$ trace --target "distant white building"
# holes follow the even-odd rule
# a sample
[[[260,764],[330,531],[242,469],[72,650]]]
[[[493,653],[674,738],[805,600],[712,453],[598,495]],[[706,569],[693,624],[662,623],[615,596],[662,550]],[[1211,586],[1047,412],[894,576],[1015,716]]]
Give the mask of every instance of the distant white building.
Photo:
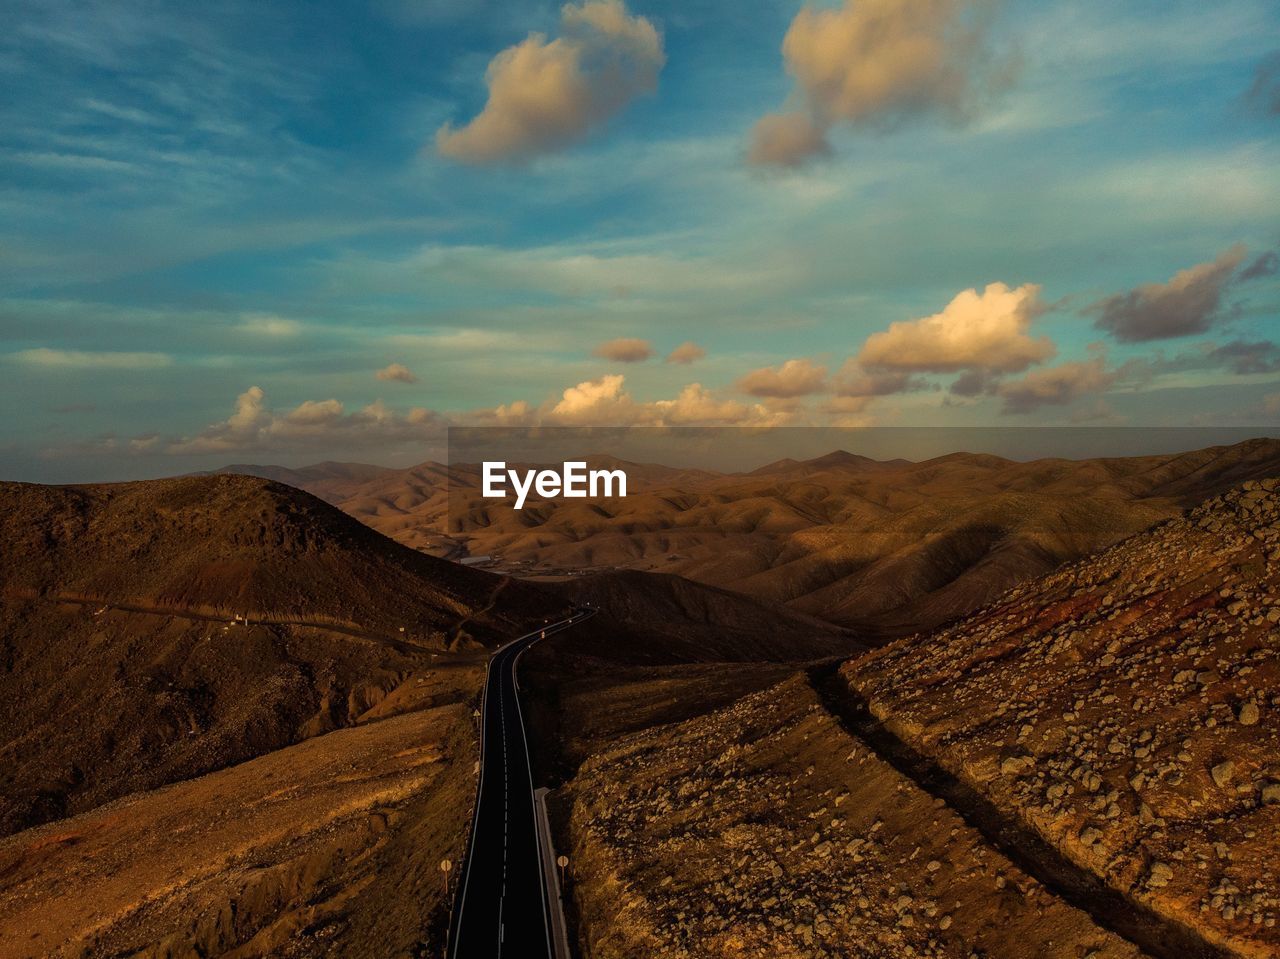
[[[465,557],[460,560],[460,563],[465,566],[471,566],[489,563],[493,561],[493,557],[488,554],[477,555]]]

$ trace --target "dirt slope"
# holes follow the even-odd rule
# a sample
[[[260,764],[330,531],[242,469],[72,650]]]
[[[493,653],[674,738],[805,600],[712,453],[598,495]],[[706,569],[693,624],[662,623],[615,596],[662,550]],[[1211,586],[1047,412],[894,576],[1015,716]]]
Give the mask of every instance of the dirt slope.
[[[702,717],[625,736],[591,757],[561,797],[572,809],[568,829],[582,954],[589,959],[627,959],[662,955],[706,959],[752,956],[774,959],[953,957],[1133,959],[1142,953],[1057,897],[983,842],[976,832],[838,727],[801,674]]]
[[[844,654],[863,648],[852,633],[824,621],[727,590],[706,586],[674,575],[625,571],[576,578],[549,586],[573,602],[598,607],[600,614],[556,643],[557,650],[608,658],[611,662],[635,665],[666,665],[684,663],[780,661],[802,661]]]
[[[901,743],[930,758],[1005,814],[1126,898],[1225,955],[1259,957],[1280,955],[1280,892],[1274,883],[1280,816],[1280,480],[1247,484],[1100,554],[1018,588],[992,606],[937,635],[913,637],[853,661],[842,670],[848,687]]]
[[[64,596],[149,608],[182,610],[226,617],[240,615],[254,620],[322,622],[441,649],[456,642],[459,629],[486,639],[513,623],[501,610],[546,604],[540,593],[406,549],[305,492],[280,484],[238,474],[92,486],[60,487],[0,483],[0,541],[8,561],[0,571],[0,593],[7,597]],[[500,608],[492,603],[498,587],[512,588]]]
[[[445,855],[459,861],[475,782],[469,773],[476,746],[467,708],[457,705],[422,711],[322,736],[237,766],[151,792],[138,793],[97,810],[0,840],[0,957],[232,955],[241,956],[369,956],[439,955],[447,909],[438,863]]]
[[[485,654],[478,642],[495,642],[561,610],[566,603],[535,588],[416,554],[296,489],[240,475],[94,487],[56,488],[14,484],[0,485],[0,553],[6,557],[0,585],[0,835],[84,811],[126,794],[213,771],[379,714],[470,698]]]

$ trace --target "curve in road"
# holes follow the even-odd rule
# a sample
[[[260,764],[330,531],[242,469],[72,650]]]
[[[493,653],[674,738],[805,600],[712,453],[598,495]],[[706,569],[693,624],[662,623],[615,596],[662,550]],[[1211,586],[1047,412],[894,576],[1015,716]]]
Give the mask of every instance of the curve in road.
[[[501,647],[490,659],[482,703],[480,781],[469,846],[451,919],[448,956],[454,959],[525,959],[544,956],[554,959],[548,898],[539,857],[531,765],[516,677],[518,657],[536,641],[568,628],[595,613],[587,609],[518,638]]]

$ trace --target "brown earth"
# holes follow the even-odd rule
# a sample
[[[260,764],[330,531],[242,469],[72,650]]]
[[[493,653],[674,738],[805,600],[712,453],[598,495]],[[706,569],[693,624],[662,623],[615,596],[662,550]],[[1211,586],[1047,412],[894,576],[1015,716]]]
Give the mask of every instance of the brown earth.
[[[81,815],[0,840],[0,957],[93,956],[390,956],[439,953],[448,911],[439,860],[460,860],[474,787],[471,766],[477,748],[468,708],[456,705],[419,711],[331,733],[209,775],[128,797]]]
[[[565,610],[566,601],[535,587],[428,557],[393,542],[306,493],[259,478],[225,476],[88,487],[0,486],[0,818],[0,913],[0,956],[84,955],[405,956],[439,952],[448,911],[439,860],[460,857],[475,787],[476,734],[472,714],[483,680],[487,648]]]
[[[561,799],[572,807],[569,828],[582,955],[586,957],[768,957],[776,959],[848,956],[902,959],[915,956],[1062,957],[1137,957],[1141,952],[1056,896],[987,845],[976,831],[840,728],[801,674],[700,718],[623,737],[588,759]]]
[[[0,595],[7,597],[66,597],[137,607],[275,622],[325,624],[438,649],[473,640],[491,641],[511,628],[514,618],[503,611],[546,606],[544,594],[406,549],[301,490],[249,476],[224,475],[114,484],[57,487],[0,482],[0,539],[7,561],[0,571]],[[493,601],[498,589],[512,589],[500,605]]]
[[[361,720],[388,700],[395,704],[424,677],[442,687],[439,702],[469,697],[470,685],[438,678],[483,661],[481,642],[494,642],[566,606],[541,590],[418,554],[381,536],[306,493],[259,479],[227,476],[79,488],[0,485],[0,543],[9,562],[0,578],[0,835],[89,809],[117,797],[216,770]]]
[[[703,585],[675,575],[624,571],[573,578],[548,586],[574,603],[599,608],[599,614],[554,643],[555,650],[581,657],[601,655],[611,664],[646,665],[722,662],[785,662],[815,660],[865,648],[853,632],[788,608],[756,600],[735,592]]]
[[[521,574],[626,568],[674,573],[855,628],[870,636],[891,637],[936,627],[983,606],[1014,585],[1097,551],[1246,480],[1280,473],[1280,440],[1256,440],[1176,455],[1072,461],[1056,459],[1019,463],[992,456],[957,453],[920,463],[874,461],[842,452],[806,462],[781,461],[748,474],[727,475],[638,464],[627,466],[631,484],[627,500],[533,502],[519,512],[480,498],[477,468],[431,464],[367,478],[355,468],[349,482],[324,465],[295,472],[289,479],[323,496],[363,522],[419,550],[442,556],[495,555],[501,568]],[[236,467],[248,471],[271,471],[271,467]],[[448,489],[454,489],[452,517]]]
[[[1280,893],[1274,878],[1280,813],[1280,480],[1248,484],[1100,554],[1016,589],[991,607],[940,633],[904,640],[848,663],[842,673],[846,685],[894,737],[942,768],[1021,827],[1062,852],[1077,868],[1223,955],[1258,957],[1280,955]]]
[[[529,667],[559,728],[561,787],[550,796],[557,839],[573,860],[572,913],[583,956],[1031,956],[1259,957],[1280,955],[1280,894],[1273,882],[1280,795],[1280,480],[1249,483],[1100,553],[1021,586],[959,624],[858,655],[843,666],[731,663],[581,669],[586,660],[539,650]]]

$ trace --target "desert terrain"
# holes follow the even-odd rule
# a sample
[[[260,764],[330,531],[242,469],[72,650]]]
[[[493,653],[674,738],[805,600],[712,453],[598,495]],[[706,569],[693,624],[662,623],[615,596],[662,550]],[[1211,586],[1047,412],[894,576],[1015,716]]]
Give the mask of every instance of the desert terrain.
[[[574,954],[590,959],[662,955],[696,957],[1260,957],[1280,954],[1280,901],[1270,880],[1280,808],[1278,660],[1280,520],[1278,445],[1268,441],[1150,460],[1020,464],[962,455],[927,464],[869,464],[843,456],[736,477],[695,474],[684,511],[737,510],[751,498],[770,517],[812,479],[805,522],[741,528],[716,519],[707,557],[772,544],[767,569],[723,585],[624,564],[567,575],[559,567],[502,560],[519,578],[463,566],[399,543],[309,493],[243,472],[87,488],[3,484],[3,570],[0,778],[0,955],[440,956],[454,894],[438,863],[463,861],[477,780],[479,694],[492,648],[572,608],[592,607],[593,617],[528,649],[520,666],[536,782],[546,785],[554,845],[567,855],[566,912]],[[885,553],[868,566],[785,602],[770,593],[771,572],[822,564],[795,544],[822,540]],[[868,618],[815,615],[816,597],[873,588],[900,590],[891,610]],[[999,515],[1002,532],[980,557],[948,555],[936,542]],[[351,483],[395,481],[399,473],[327,465],[328,499]],[[565,549],[563,509],[544,512],[547,551]],[[635,527],[634,541],[646,549],[670,533]],[[913,531],[934,546],[897,547]],[[915,621],[942,623],[894,637]],[[619,534],[601,518],[601,543]]]
[[[986,604],[1022,580],[1095,552],[1239,483],[1280,473],[1280,441],[1262,439],[1174,455],[1018,462],[987,455],[958,453],[921,462],[879,461],[840,451],[809,461],[782,460],[739,475],[620,462],[607,456],[586,457],[594,465],[626,467],[632,488],[626,500],[534,500],[519,512],[481,496],[477,466],[429,464],[370,477],[368,466],[327,463],[294,471],[242,465],[234,470],[267,474],[309,490],[395,540],[436,556],[494,556],[496,568],[517,574],[598,572],[624,569],[662,572],[737,591],[885,639],[935,627]]]
[[[491,645],[564,609],[564,601],[532,587],[428,557],[400,546],[302,491],[252,477],[224,476],[87,487],[0,486],[2,536],[0,718],[0,917],[0,956],[101,955],[403,955],[436,949],[445,934],[449,900],[437,864],[465,848],[478,744],[473,712]]]
[[[1280,803],[1276,679],[1280,610],[1280,481],[1248,482],[1103,551],[1028,582],[945,630],[920,634],[843,659],[816,660],[801,668],[755,664],[712,668],[718,693],[702,710],[679,709],[679,679],[660,669],[599,671],[593,679],[554,681],[561,713],[564,783],[554,795],[561,840],[577,863],[573,891],[582,956],[797,956],[1275,956],[1280,903],[1271,880]]]

